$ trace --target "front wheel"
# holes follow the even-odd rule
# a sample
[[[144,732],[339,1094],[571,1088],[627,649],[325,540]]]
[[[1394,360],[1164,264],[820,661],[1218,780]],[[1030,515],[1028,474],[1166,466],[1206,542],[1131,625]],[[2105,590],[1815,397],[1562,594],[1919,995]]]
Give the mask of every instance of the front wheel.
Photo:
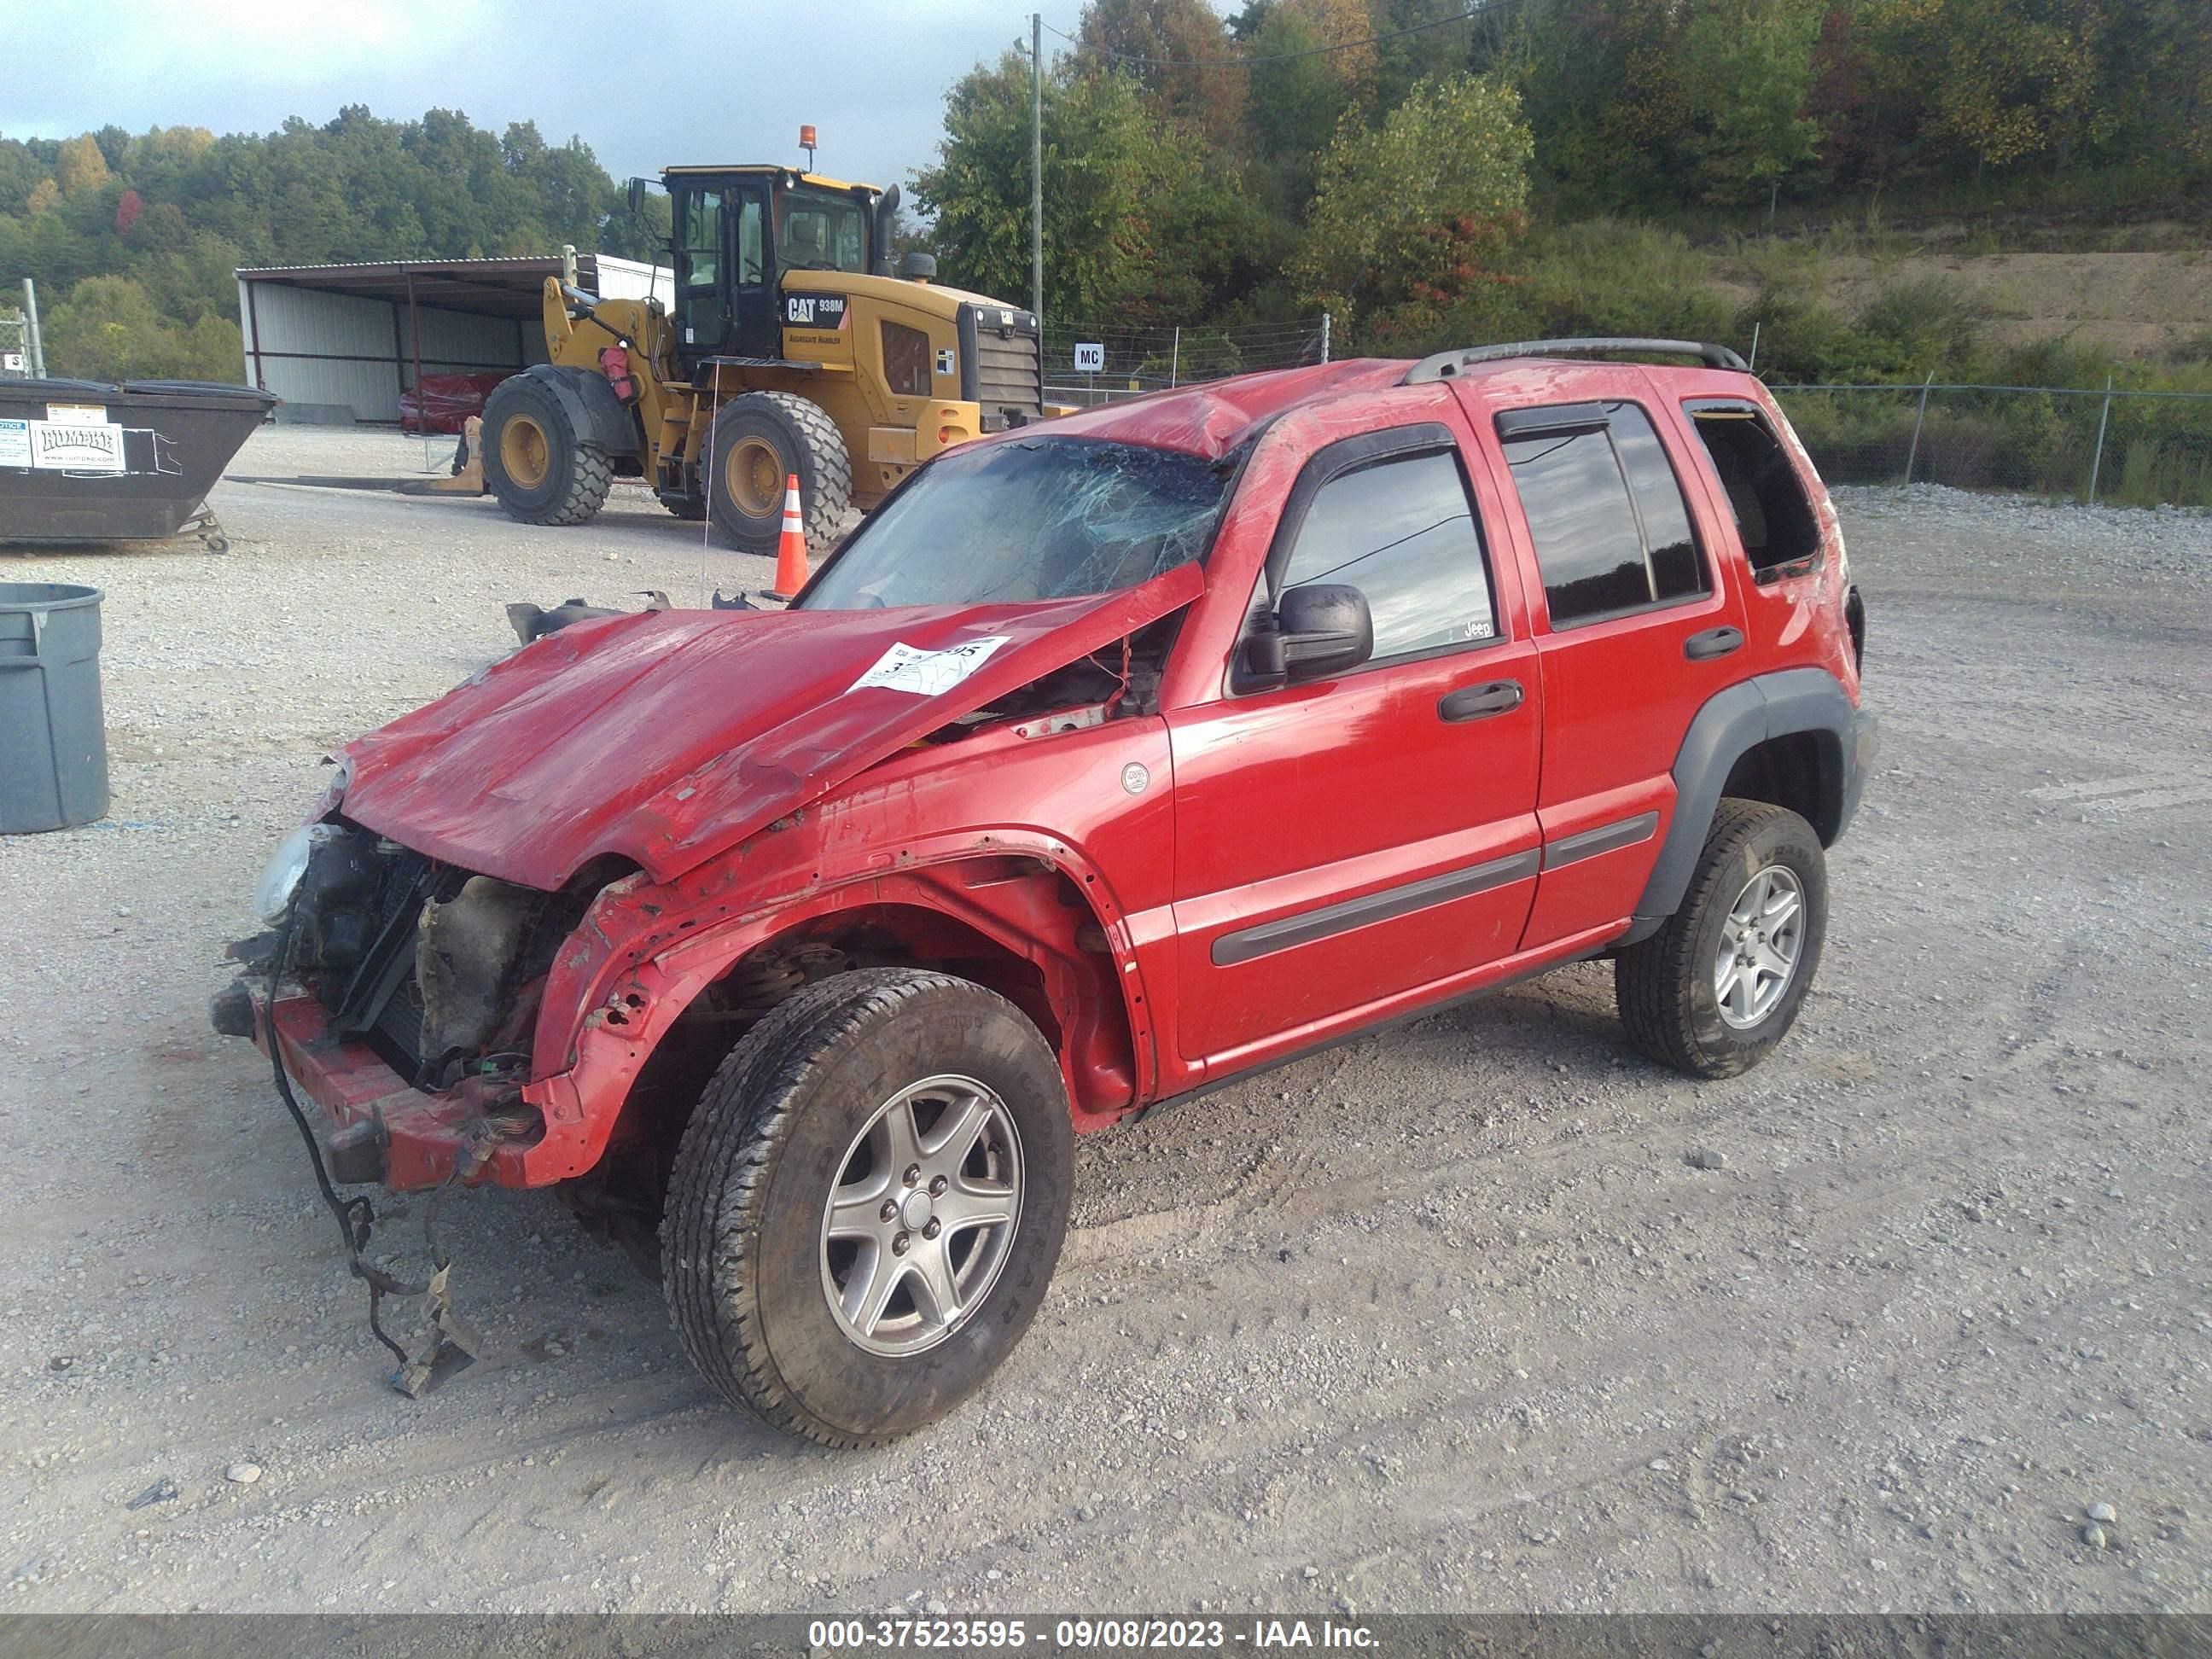
[[[879,1444],[927,1425],[975,1394],[1012,1349],[1039,1308],[1065,1237],[1073,1170],[1072,1128],[1058,1061],[1033,1024],[1002,997],[970,982],[929,971],[869,969],[818,981],[782,1003],[736,1047],[711,1079],[684,1133],[674,1166],[661,1236],[664,1285],[678,1336],[696,1366],[726,1397],[780,1429],[836,1447]]]
[[[730,544],[744,551],[774,558],[778,551],[787,483],[792,476],[799,480],[803,522],[810,552],[816,557],[835,543],[851,502],[851,464],[842,434],[824,408],[795,394],[759,391],[738,397],[716,411],[710,431],[709,463],[703,494],[715,526]]]
[[[1803,817],[1777,805],[1726,797],[1720,803],[1682,902],[1656,933],[1622,951],[1615,962],[1617,1002],[1628,1035],[1648,1057],[1697,1078],[1715,1079],[1739,1074],[1765,1057],[1792,1026],[1817,968],[1825,937],[1827,897],[1824,854],[1816,833]]]
[[[586,522],[599,511],[609,492],[613,474],[608,455],[577,434],[558,396],[532,376],[517,375],[502,381],[488,398],[480,434],[484,483],[510,516],[526,524],[570,526]]]

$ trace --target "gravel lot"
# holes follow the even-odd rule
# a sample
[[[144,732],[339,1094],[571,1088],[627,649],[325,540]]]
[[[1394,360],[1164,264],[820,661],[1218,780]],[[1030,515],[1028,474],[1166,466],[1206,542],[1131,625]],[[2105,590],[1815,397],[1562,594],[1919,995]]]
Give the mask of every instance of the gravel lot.
[[[1871,618],[1869,676],[1886,747],[1858,825],[1832,860],[1835,912],[1821,979],[1778,1059],[1742,1080],[1697,1085],[1632,1058],[1613,1021],[1609,972],[1579,967],[1086,1141],[1068,1250],[1043,1316],[981,1401],[916,1441],[859,1456],[807,1450],[733,1416],[688,1370],[653,1288],[543,1195],[486,1193],[451,1206],[458,1293],[496,1351],[421,1404],[394,1395],[293,1133],[252,1051],[210,1036],[203,1013],[270,845],[315,796],[334,745],[437,694],[510,647],[502,604],[766,584],[769,564],[716,549],[635,494],[583,532],[525,529],[493,506],[227,482],[215,495],[234,550],[0,551],[0,578],[102,585],[113,816],[84,830],[0,842],[0,1154],[15,1174],[0,1293],[0,1609],[951,1609],[2212,1610],[2212,1240],[2208,1240],[2207,803],[2212,803],[2212,520],[1992,501],[1936,490],[1845,493],[1842,511]],[[270,428],[234,465],[240,475],[419,471],[422,447],[393,438]],[[379,1236],[416,1251],[417,1201]]]

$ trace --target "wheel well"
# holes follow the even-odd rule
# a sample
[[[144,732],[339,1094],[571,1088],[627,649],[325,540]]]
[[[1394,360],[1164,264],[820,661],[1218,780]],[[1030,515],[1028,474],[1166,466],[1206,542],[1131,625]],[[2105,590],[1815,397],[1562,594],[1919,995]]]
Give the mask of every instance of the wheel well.
[[[635,1079],[600,1166],[568,1189],[572,1206],[609,1222],[656,1221],[678,1140],[698,1097],[720,1062],[762,1017],[805,985],[854,969],[923,966],[971,981],[1006,998],[1031,1021],[1063,1061],[1079,1120],[1109,1121],[1134,1102],[1131,1041],[1113,962],[1077,884],[1048,867],[1012,871],[1013,860],[991,860],[946,872],[961,891],[986,902],[974,922],[927,903],[878,902],[833,910],[798,923],[745,951],[699,992],[665,1031]],[[1042,963],[985,930],[993,918],[1019,916],[1044,947]]]
[[[1813,827],[1824,847],[1832,843],[1839,831],[1842,814],[1842,758],[1839,743],[1833,734],[1806,732],[1771,738],[1747,750],[1734,763],[1721,792],[1723,796],[1759,800],[1783,806],[1805,818]]]

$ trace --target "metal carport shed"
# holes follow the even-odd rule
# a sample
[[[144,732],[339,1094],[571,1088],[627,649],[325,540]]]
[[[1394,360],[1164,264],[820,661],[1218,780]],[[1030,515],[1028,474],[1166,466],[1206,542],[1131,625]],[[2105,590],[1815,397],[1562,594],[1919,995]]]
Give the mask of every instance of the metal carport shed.
[[[563,276],[565,258],[574,257],[575,286],[601,297],[669,297],[670,272],[637,261],[588,254],[238,269],[246,380],[286,400],[289,419],[397,422],[400,395],[422,374],[513,370],[547,360],[540,301],[545,277]]]

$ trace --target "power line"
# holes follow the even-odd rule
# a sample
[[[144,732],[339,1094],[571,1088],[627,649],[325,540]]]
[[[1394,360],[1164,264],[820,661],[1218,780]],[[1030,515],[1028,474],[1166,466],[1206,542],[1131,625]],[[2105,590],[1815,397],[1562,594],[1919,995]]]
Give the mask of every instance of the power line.
[[[1428,22],[1357,40],[1293,52],[1256,56],[1243,55],[1212,58],[1153,58],[1087,46],[1079,38],[1048,24],[1042,27],[1085,52],[1116,62],[1145,66],[1179,68],[1247,66],[1321,56],[1394,40],[1470,21],[1508,3],[1511,0],[1482,0],[1464,11]]]

